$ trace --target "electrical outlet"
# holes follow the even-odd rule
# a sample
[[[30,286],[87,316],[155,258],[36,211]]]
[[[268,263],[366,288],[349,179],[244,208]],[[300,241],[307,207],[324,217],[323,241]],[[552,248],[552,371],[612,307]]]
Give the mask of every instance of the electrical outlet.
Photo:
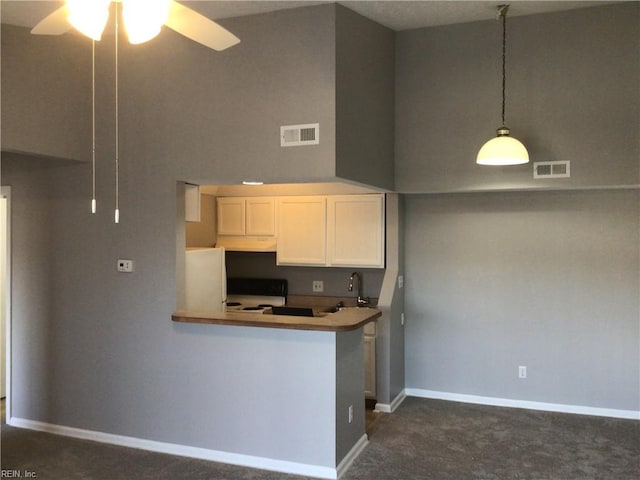
[[[404,286],[404,279],[403,275],[399,275],[398,278],[398,288],[403,288]]]
[[[518,377],[522,379],[528,378],[527,377],[527,367],[525,366],[519,366],[518,371]]]
[[[348,409],[348,419],[349,423],[352,423],[353,421],[353,405],[350,405]]]
[[[324,286],[323,281],[315,280],[317,281],[313,281],[312,286],[312,291],[315,292],[323,292],[324,290]]]
[[[117,262],[117,271],[120,272],[130,273],[133,272],[133,260],[125,259],[118,259]]]

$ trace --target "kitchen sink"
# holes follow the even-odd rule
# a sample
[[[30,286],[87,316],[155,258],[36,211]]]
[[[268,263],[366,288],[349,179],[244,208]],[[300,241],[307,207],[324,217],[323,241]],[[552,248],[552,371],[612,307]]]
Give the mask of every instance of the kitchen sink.
[[[336,313],[343,310],[357,309],[368,308],[373,308],[369,306],[349,306],[339,305],[341,306],[336,305],[328,308],[319,313],[328,314]]]
[[[340,308],[334,306],[324,310],[321,312],[316,312],[320,314],[322,315],[320,316],[325,316],[340,311]]]

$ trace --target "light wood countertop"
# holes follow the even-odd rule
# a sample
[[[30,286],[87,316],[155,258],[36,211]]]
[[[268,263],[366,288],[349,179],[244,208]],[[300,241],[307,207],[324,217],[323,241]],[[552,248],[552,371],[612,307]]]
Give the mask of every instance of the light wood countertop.
[[[334,313],[321,316],[311,317],[249,313],[237,312],[212,312],[178,311],[172,315],[173,322],[209,324],[288,329],[301,330],[330,331],[338,332],[355,330],[376,319],[381,316],[381,311],[375,308],[365,307],[360,308],[348,307]]]

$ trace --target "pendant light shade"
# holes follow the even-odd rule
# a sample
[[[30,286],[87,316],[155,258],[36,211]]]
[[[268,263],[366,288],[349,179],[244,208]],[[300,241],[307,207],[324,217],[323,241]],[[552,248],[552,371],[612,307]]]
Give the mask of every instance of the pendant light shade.
[[[498,136],[491,139],[482,146],[478,153],[476,163],[482,165],[491,165],[496,166],[525,164],[529,162],[529,158],[528,153],[524,145],[518,140],[510,136],[507,128],[502,129],[498,129]],[[506,133],[500,133],[506,131]]]
[[[529,162],[529,156],[525,146],[518,140],[510,136],[510,131],[505,125],[505,116],[506,68],[506,14],[510,5],[501,5],[497,7],[497,16],[502,19],[503,30],[502,53],[502,126],[497,129],[497,137],[493,138],[484,144],[479,151],[477,156],[476,163],[482,165],[486,165],[499,166],[525,164]]]

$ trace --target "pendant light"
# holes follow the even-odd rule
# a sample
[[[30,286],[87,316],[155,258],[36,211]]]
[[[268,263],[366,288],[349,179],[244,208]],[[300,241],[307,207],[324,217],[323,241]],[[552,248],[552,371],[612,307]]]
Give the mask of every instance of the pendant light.
[[[506,17],[509,5],[499,5],[497,8],[497,17],[502,19],[503,32],[502,41],[502,126],[497,129],[497,136],[484,144],[479,151],[477,156],[476,163],[483,165],[510,165],[525,164],[529,162],[528,152],[523,144],[515,138],[510,136],[510,130],[505,124],[505,103],[506,81]]]

